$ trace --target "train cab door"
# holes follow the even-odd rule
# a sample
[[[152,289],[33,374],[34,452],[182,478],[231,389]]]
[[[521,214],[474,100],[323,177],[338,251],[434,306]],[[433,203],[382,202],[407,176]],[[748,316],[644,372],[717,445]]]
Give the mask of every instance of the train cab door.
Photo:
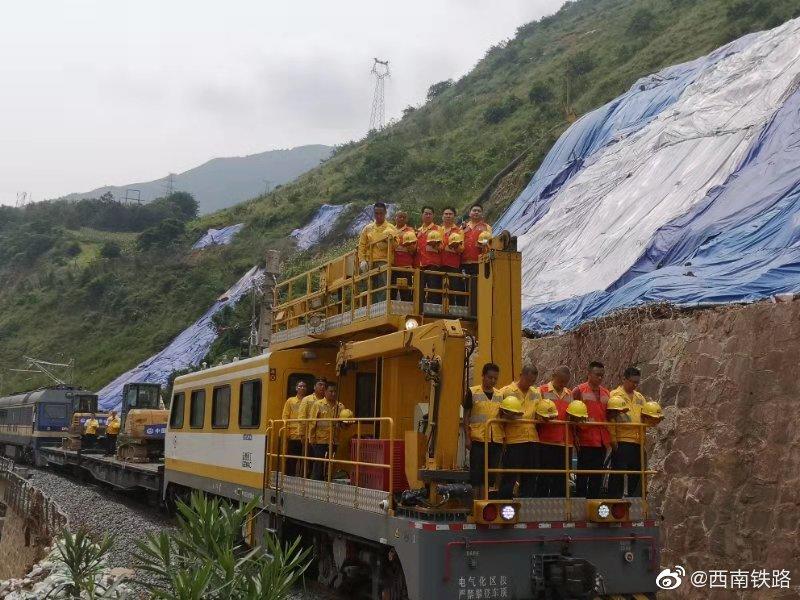
[[[377,359],[348,364],[348,370],[339,377],[339,399],[346,407],[353,411],[356,419],[368,419],[379,418],[382,414],[380,408],[382,359]],[[356,456],[350,456],[351,440],[358,435],[363,439],[372,439],[380,437],[380,423],[365,421],[344,430],[340,433],[340,446],[338,454],[343,460],[355,460]]]

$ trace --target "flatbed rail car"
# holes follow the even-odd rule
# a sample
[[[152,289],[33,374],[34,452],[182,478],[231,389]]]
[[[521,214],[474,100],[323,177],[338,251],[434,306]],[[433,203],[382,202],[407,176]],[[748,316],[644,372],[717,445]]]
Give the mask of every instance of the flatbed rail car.
[[[40,454],[41,449],[47,446],[60,445],[69,432],[74,403],[78,398],[97,397],[91,392],[75,387],[63,385],[58,385],[15,394],[0,398],[0,454],[21,461],[40,465],[44,464]]]
[[[617,500],[569,498],[569,480],[576,470],[549,471],[565,478],[565,498],[474,498],[461,460],[460,409],[470,364],[498,363],[504,382],[519,375],[522,361],[520,309],[520,259],[514,238],[502,233],[481,258],[477,277],[442,273],[424,281],[418,271],[375,264],[358,273],[356,255],[349,254],[276,285],[269,350],[264,355],[176,377],[165,445],[164,499],[196,489],[237,500],[261,497],[262,508],[255,517],[252,536],[271,529],[290,539],[299,534],[314,546],[319,579],[374,599],[588,598],[598,596],[648,597],[655,594],[659,555],[658,519],[643,497]],[[354,419],[331,418],[329,450],[324,457],[288,453],[287,434],[291,425],[308,426],[308,419],[283,419],[282,407],[300,379],[311,380],[318,375],[338,382],[338,399],[356,414]],[[305,477],[322,460],[327,475],[320,481]],[[642,478],[657,475],[643,467]],[[298,460],[302,471],[289,471]]]
[[[123,491],[143,490],[158,498],[162,490],[163,463],[143,463],[124,461],[115,457],[66,449],[59,447],[46,447],[41,449],[41,454],[47,464],[76,469],[81,469],[89,473],[95,480],[103,482]]]

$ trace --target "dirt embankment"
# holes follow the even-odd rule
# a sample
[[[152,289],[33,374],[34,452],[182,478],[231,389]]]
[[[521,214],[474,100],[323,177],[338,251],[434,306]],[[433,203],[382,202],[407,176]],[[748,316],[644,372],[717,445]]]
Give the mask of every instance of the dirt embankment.
[[[624,368],[632,364],[642,369],[642,392],[664,404],[666,417],[650,442],[650,464],[662,472],[649,485],[652,502],[663,516],[663,566],[683,565],[689,574],[695,570],[731,570],[790,569],[792,590],[748,590],[759,597],[797,597],[800,587],[800,300],[787,303],[763,303],[674,313],[669,309],[627,312],[563,335],[523,341],[526,357],[539,367],[542,378],[560,363],[573,368],[575,384],[584,377],[587,363],[594,358],[606,363],[606,385],[617,386]],[[733,591],[715,591],[714,597],[731,597]]]

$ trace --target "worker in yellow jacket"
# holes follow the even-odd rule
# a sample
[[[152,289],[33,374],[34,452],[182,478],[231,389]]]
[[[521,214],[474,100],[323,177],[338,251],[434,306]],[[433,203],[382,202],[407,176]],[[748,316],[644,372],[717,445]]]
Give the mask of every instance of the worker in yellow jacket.
[[[319,459],[334,458],[338,448],[338,433],[342,426],[335,419],[339,419],[342,412],[345,408],[343,404],[336,400],[337,386],[335,382],[327,382],[323,399],[315,401],[311,408],[309,418],[313,420],[309,424],[308,436],[312,456]],[[318,480],[326,480],[326,475],[334,464],[321,461],[314,461],[312,473],[312,478]]]
[[[607,408],[608,421],[615,424],[609,427],[612,441],[612,450],[610,464],[611,470],[641,470],[641,446],[643,442],[644,429],[635,424],[641,423],[641,409],[647,399],[637,390],[641,379],[641,372],[635,367],[629,367],[624,371],[622,384],[610,392]],[[619,498],[623,497],[625,475],[610,474],[608,482],[608,497]],[[627,475],[628,496],[639,495],[640,475]]]
[[[524,365],[519,378],[499,390],[504,399],[512,397],[519,399],[521,412],[517,418],[523,422],[510,421],[504,424],[505,450],[503,460],[503,469],[538,469],[538,437],[535,423],[537,406],[542,397],[536,384],[538,369],[532,365]],[[519,481],[519,497],[534,497],[535,493],[536,478],[535,474],[517,474],[504,474],[500,490],[500,498],[512,499],[514,485]]]
[[[118,436],[121,426],[121,421],[117,415],[117,411],[112,410],[106,424],[105,445],[105,454],[109,456],[114,455],[115,456]]]
[[[489,468],[497,468],[501,461],[504,437],[503,424],[499,421],[489,424],[490,420],[499,418],[499,410],[502,396],[495,386],[500,374],[500,368],[495,363],[486,363],[482,368],[482,384],[470,387],[467,391],[462,406],[464,411],[463,420],[466,447],[469,451],[470,463],[470,481],[474,489],[476,498],[482,498],[484,494],[484,466],[487,451]],[[490,476],[490,484],[494,478]],[[485,445],[489,448],[485,452]]]
[[[386,204],[382,202],[376,202],[373,206],[374,221],[366,225],[360,233],[358,244],[358,252],[359,266],[361,273],[376,269],[382,270],[370,278],[372,290],[380,290],[372,294],[372,303],[380,302],[386,299],[385,291],[379,289],[386,287],[386,268],[389,258],[389,249],[390,243],[397,234],[395,227],[386,219],[387,209]]]
[[[82,449],[87,449],[94,448],[97,443],[97,434],[100,424],[95,413],[91,413],[90,417],[84,422],[84,431],[82,445]]]
[[[303,380],[299,380],[296,385],[296,394],[288,398],[284,404],[282,415],[282,420],[288,420],[289,422],[285,424],[285,435],[287,440],[286,449],[286,454],[291,457],[298,457],[303,456],[303,443],[302,436],[303,428],[301,423],[296,421],[292,422],[291,420],[300,418],[300,407],[303,400],[307,395],[308,389],[307,383]],[[300,463],[298,458],[287,458],[285,473],[289,475],[298,475]]]

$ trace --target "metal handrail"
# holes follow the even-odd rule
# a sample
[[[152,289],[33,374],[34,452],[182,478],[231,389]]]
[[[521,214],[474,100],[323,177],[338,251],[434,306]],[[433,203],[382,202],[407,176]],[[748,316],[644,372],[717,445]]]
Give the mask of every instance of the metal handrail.
[[[388,510],[391,515],[393,511],[394,458],[394,420],[389,417],[357,418],[324,418],[315,419],[308,418],[284,419],[273,419],[268,422],[265,449],[265,461],[266,469],[264,491],[270,487],[269,475],[272,471],[273,458],[277,459],[277,463],[280,468],[276,470],[275,490],[279,491],[283,489],[283,481],[278,479],[278,474],[289,475],[286,471],[286,459],[293,459],[301,462],[303,469],[301,495],[306,496],[306,483],[309,479],[309,463],[320,462],[328,464],[326,479],[326,501],[330,501],[331,484],[334,464],[354,466],[355,480],[355,494],[354,507],[358,509],[358,496],[359,490],[358,481],[360,467],[379,468],[389,470],[388,495]],[[362,424],[367,423],[373,425],[380,423],[387,423],[389,428],[389,455],[388,464],[335,458],[333,451],[334,442],[333,435],[336,424],[346,422],[356,424],[356,458],[360,455]],[[327,457],[313,457],[308,455],[309,440],[307,435],[303,435],[303,455],[294,455],[287,452],[288,439],[284,434],[289,424],[295,423],[309,425],[321,421],[328,422],[328,450]],[[277,436],[269,437],[269,432],[280,426]],[[277,449],[273,448],[277,441]]]
[[[643,423],[624,423],[625,426],[633,426],[639,428],[640,464],[641,468],[637,470],[591,469],[572,469],[570,459],[571,449],[575,444],[577,429],[585,427],[604,427],[620,425],[615,422],[584,422],[555,420],[547,421],[536,419],[508,419],[494,418],[486,421],[487,431],[493,423],[509,424],[521,424],[526,423],[537,424],[564,425],[564,433],[565,469],[513,469],[490,467],[488,463],[489,459],[488,444],[497,442],[490,442],[488,434],[484,442],[484,473],[483,500],[489,500],[489,482],[490,474],[539,474],[556,475],[565,474],[565,510],[568,521],[572,519],[572,499],[570,495],[570,475],[640,475],[641,479],[643,517],[647,518],[649,511],[647,500],[647,476],[659,474],[654,470],[648,470],[645,461],[644,446],[646,430],[650,425]],[[570,443],[566,442],[571,439]]]

